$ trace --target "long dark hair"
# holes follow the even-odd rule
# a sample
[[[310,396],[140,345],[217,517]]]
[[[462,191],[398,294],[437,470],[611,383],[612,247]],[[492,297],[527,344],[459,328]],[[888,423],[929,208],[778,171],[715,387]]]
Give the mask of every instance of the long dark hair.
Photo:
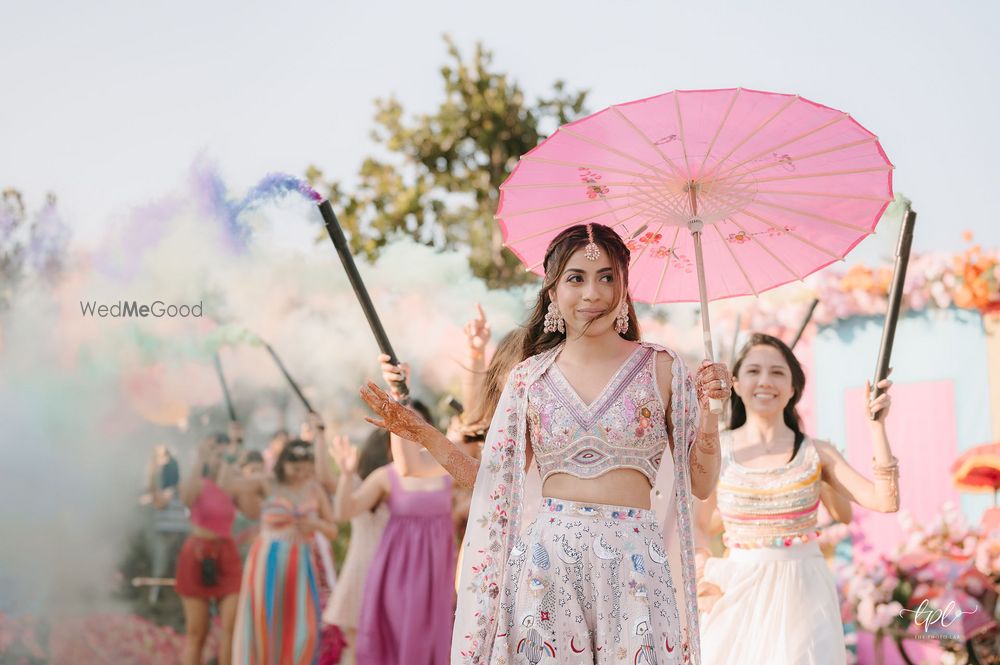
[[[509,352],[495,354],[486,373],[499,378],[498,384],[502,388],[514,366],[528,358],[556,347],[563,342],[565,335],[561,333],[549,333],[544,331],[544,319],[551,301],[549,294],[556,286],[571,256],[590,242],[588,231],[589,226],[595,243],[610,259],[614,279],[615,295],[614,302],[594,320],[610,313],[624,296],[628,305],[629,328],[621,337],[631,341],[640,341],[640,329],[634,306],[628,291],[628,270],[630,258],[630,251],[618,233],[608,226],[595,223],[590,225],[581,224],[566,228],[550,242],[544,258],[545,277],[538,293],[534,307],[526,322],[513,332],[509,344]],[[492,401],[476,411],[478,415],[493,414],[500,394],[498,390],[495,395],[486,396]]]
[[[805,436],[802,430],[801,419],[796,408],[804,390],[806,379],[801,365],[790,348],[778,338],[762,333],[753,333],[737,355],[732,372],[734,377],[738,377],[740,369],[748,353],[755,346],[770,346],[780,351],[789,367],[791,374],[793,393],[783,410],[783,422],[794,432],[795,439],[790,461],[797,455]],[[745,424],[747,419],[746,405],[734,390],[731,395],[729,429],[733,430]]]
[[[359,454],[357,474],[363,480],[374,471],[392,461],[389,431],[379,428],[372,431],[362,445]]]
[[[163,490],[178,486],[180,481],[180,469],[177,460],[168,451],[169,459],[159,470],[160,476],[160,489]]]

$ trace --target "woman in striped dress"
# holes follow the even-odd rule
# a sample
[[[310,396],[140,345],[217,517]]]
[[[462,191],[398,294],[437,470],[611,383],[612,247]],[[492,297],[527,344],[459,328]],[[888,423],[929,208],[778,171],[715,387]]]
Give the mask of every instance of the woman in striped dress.
[[[722,461],[718,487],[698,508],[696,551],[699,575],[699,606],[703,613],[701,637],[703,665],[842,665],[847,661],[836,584],[816,541],[818,504],[824,503],[835,518],[847,521],[851,502],[882,513],[898,511],[898,471],[886,437],[884,420],[890,404],[888,393],[866,403],[866,413],[871,416],[874,460],[872,482],[853,469],[833,445],[804,436],[795,408],[805,385],[804,372],[789,348],[777,338],[755,333],[740,353],[735,364],[730,429],[721,435]],[[721,521],[728,557],[714,559],[706,546]],[[887,390],[892,382],[883,381],[879,386]]]
[[[337,534],[329,499],[314,480],[312,445],[300,440],[294,440],[285,445],[275,465],[273,480],[267,481],[266,498],[261,509],[261,530],[247,557],[238,606],[233,649],[233,664],[238,665],[307,665],[313,663],[319,646],[321,610],[316,566],[311,547],[313,534],[318,530],[331,539]]]

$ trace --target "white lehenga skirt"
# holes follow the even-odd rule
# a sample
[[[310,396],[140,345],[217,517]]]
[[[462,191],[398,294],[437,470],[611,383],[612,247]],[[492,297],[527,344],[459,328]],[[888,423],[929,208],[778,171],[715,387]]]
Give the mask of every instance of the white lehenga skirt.
[[[491,665],[681,665],[685,661],[674,588],[660,529],[651,511],[625,507],[581,503],[556,499],[544,499],[538,515],[512,549],[509,561],[510,573],[501,594],[500,628],[492,652]]]
[[[782,548],[733,549],[727,558],[711,558],[705,565],[704,580],[718,586],[723,594],[709,612],[701,616],[702,665],[845,665],[846,659],[844,635],[835,581],[816,542]]]

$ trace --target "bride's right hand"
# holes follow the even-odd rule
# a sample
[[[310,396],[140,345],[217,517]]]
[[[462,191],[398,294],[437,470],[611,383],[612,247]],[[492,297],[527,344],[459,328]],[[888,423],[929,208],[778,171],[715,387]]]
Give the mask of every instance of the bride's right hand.
[[[404,439],[422,444],[431,432],[441,435],[433,426],[428,423],[415,411],[397,402],[382,390],[373,382],[369,381],[367,385],[360,390],[360,396],[380,419],[366,417],[365,420],[378,427],[386,429]]]

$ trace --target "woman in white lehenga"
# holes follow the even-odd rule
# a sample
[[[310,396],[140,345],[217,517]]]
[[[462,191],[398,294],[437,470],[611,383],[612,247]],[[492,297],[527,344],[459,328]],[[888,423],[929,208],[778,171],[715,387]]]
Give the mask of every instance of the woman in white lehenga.
[[[849,500],[881,513],[898,511],[898,469],[885,432],[885,419],[891,402],[887,393],[866,402],[874,446],[873,483],[854,470],[832,445],[803,435],[795,408],[805,385],[803,370],[786,344],[769,335],[753,334],[736,359],[730,428],[721,436],[722,460],[720,480],[715,492],[697,507],[697,563],[700,572],[699,603],[702,610],[702,652],[704,665],[843,665],[847,660],[835,581],[817,544],[817,511],[821,500],[835,517],[850,512]],[[711,558],[706,546],[720,519],[725,531],[726,558]],[[879,385],[886,391],[892,383],[886,380]]]
[[[730,395],[730,376],[724,365],[703,364],[693,381],[674,352],[640,342],[635,314],[627,292],[629,251],[614,229],[596,224],[567,228],[552,241],[545,257],[545,280],[530,319],[518,332],[523,348],[499,398],[480,463],[371,383],[361,394],[383,421],[372,421],[426,447],[454,477],[458,486],[475,486],[466,533],[451,660],[454,665],[644,664],[675,665],[700,662],[694,572],[691,495],[707,497],[716,482],[719,461],[717,418],[697,403]]]

